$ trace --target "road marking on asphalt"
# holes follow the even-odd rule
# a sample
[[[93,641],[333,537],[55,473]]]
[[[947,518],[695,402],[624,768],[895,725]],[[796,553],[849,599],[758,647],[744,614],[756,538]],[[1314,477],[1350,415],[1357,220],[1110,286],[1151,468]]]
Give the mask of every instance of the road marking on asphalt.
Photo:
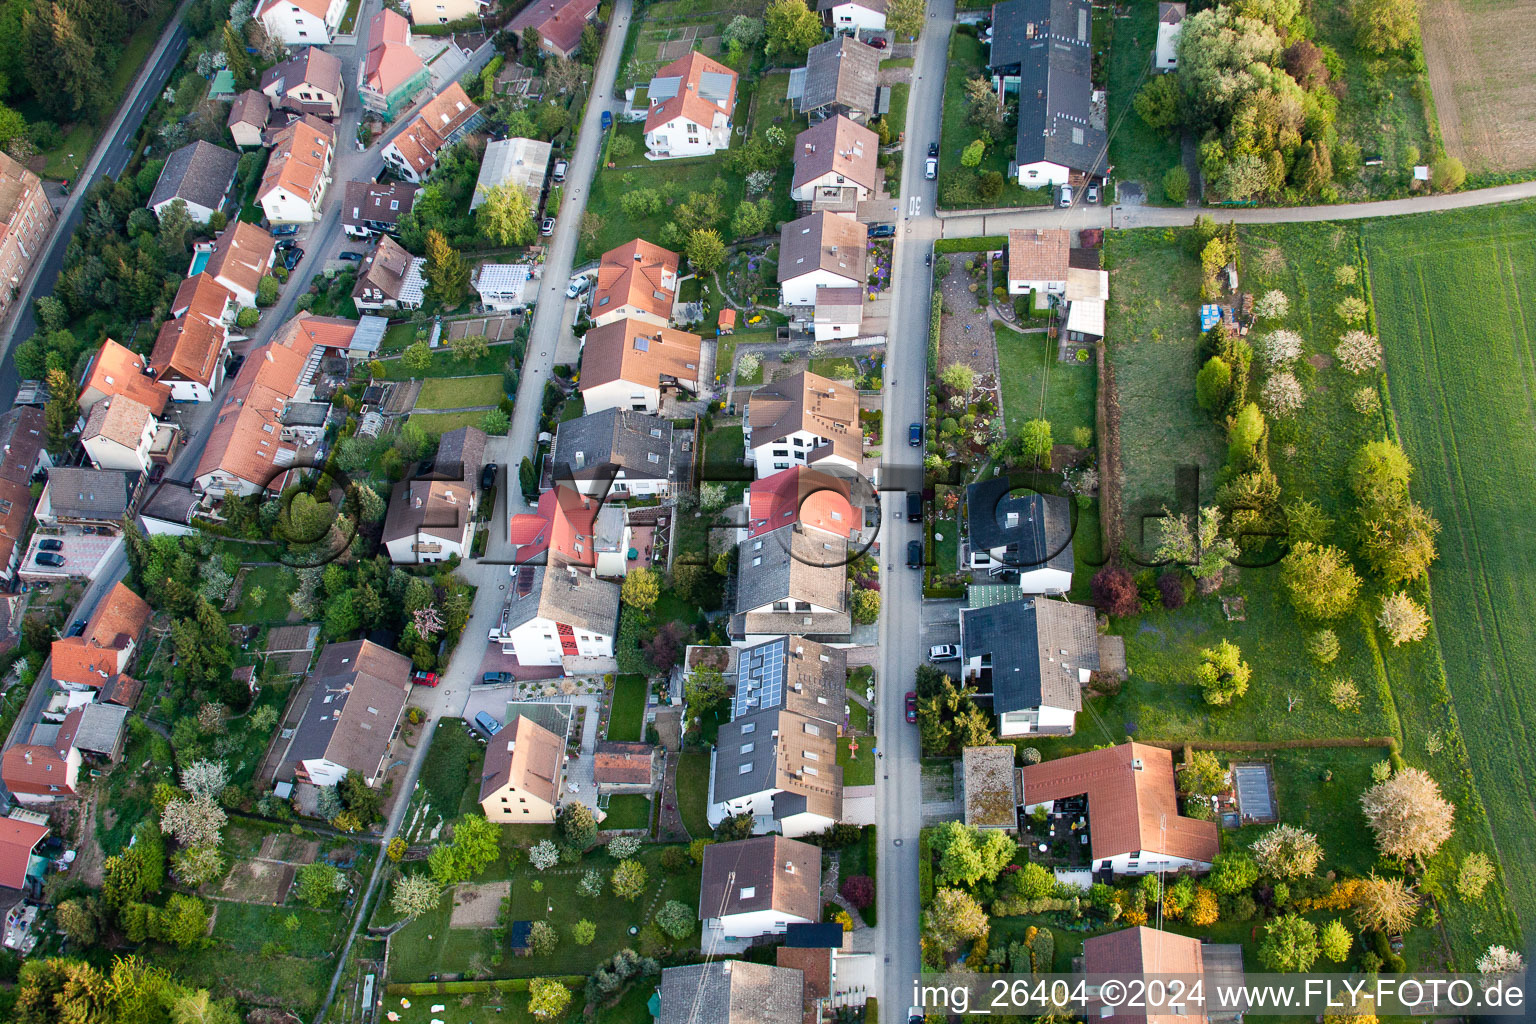
[[[920,214],[921,206],[921,196],[911,196],[909,203],[909,216],[916,216]]]

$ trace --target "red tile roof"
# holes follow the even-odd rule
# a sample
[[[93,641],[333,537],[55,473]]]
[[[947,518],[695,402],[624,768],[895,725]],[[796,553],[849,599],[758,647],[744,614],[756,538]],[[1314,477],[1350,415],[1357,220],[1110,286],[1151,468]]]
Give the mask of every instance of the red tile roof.
[[[803,467],[793,467],[754,482],[750,489],[749,537],[757,537],[783,526],[799,523],[845,537],[861,528],[863,523],[856,519],[849,498],[850,489],[847,482],[831,475]]]
[[[2,818],[0,822],[0,886],[13,889],[20,889],[25,882],[26,870],[34,848],[46,837],[50,830],[48,826],[12,818]]]
[[[162,415],[170,393],[169,387],[154,380],[146,374],[146,364],[143,358],[131,350],[108,338],[91,363],[80,397],[80,404],[83,408],[95,403],[87,400],[87,394],[93,390],[102,397],[123,394],[146,406],[155,417]]]
[[[0,777],[12,793],[72,795],[74,791],[67,760],[56,750],[46,745],[26,743],[10,746],[0,757]]]
[[[736,98],[738,75],[728,67],[695,50],[661,68],[654,77],[659,78],[681,78],[676,94],[649,108],[644,128],[647,133],[680,117],[706,128],[713,127],[715,116],[722,115],[729,120]],[[726,97],[718,101],[708,99],[701,95],[700,84],[704,73],[714,73],[730,76],[730,86]]]
[[[670,319],[676,294],[679,259],[677,254],[642,239],[636,239],[602,255],[599,266],[597,286],[593,294],[592,316],[597,317],[628,304],[665,320]]]
[[[118,674],[120,653],[140,638],[152,615],[149,605],[124,584],[118,582],[101,601],[90,618],[84,634],[53,641],[51,652],[51,672],[55,680],[99,688]]]
[[[578,47],[583,28],[592,18],[598,8],[598,0],[535,0],[520,11],[508,26],[509,33],[519,34],[531,24],[550,47],[567,56]]]

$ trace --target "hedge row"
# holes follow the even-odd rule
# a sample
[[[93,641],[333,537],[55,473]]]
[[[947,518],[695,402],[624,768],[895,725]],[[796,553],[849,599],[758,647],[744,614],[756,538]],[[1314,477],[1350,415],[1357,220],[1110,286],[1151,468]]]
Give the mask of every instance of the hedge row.
[[[385,994],[393,996],[421,996],[487,993],[493,987],[505,992],[527,992],[532,978],[514,978],[498,980],[474,980],[389,984],[385,986]],[[585,984],[586,976],[575,975],[571,976],[554,976],[549,979],[560,982],[571,988],[576,988]]]
[[[978,252],[1006,249],[1008,245],[1008,235],[995,235],[956,239],[939,239],[934,244],[934,252],[939,253]]]

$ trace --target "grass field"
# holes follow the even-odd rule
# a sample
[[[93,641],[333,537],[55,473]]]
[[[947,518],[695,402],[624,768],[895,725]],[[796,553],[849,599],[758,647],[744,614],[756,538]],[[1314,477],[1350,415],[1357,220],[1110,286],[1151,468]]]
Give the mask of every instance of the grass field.
[[[635,794],[624,794],[611,797],[608,808],[608,816],[602,823],[603,829],[640,829],[649,827],[651,816],[651,800],[646,796]]]
[[[607,738],[616,741],[640,741],[643,735],[647,691],[648,685],[646,678],[639,675],[622,675],[616,680]]]
[[[465,426],[480,426],[486,415],[486,410],[445,413],[422,413],[414,412],[410,414],[409,421],[418,425],[430,434],[437,435]]]
[[[858,737],[858,751],[851,753],[849,749],[850,737],[838,738],[837,755],[837,762],[844,770],[843,782],[845,786],[859,786],[875,784],[875,760],[874,750],[879,740],[874,736]]]
[[[1057,359],[1057,343],[1045,333],[1024,334],[996,324],[995,329],[1003,407],[1009,434],[1017,432],[1026,420],[1042,417],[1050,421],[1056,443],[1070,442],[1074,428],[1085,427],[1091,430],[1095,428],[1095,369],[1093,363],[1063,363]]]
[[[428,379],[424,381],[416,403],[416,410],[459,409],[480,406],[495,406],[504,396],[504,381],[500,373],[468,377],[445,377]]]
[[[1274,569],[1248,568],[1223,592],[1246,600],[1245,621],[1230,622],[1208,598],[1176,612],[1152,612],[1127,627],[1128,658],[1136,674],[1117,696],[1090,702],[1091,726],[1078,734],[1099,743],[1127,732],[1146,738],[1248,740],[1384,735],[1397,740],[1408,762],[1432,771],[1457,809],[1458,832],[1435,861],[1450,872],[1463,853],[1492,843],[1478,791],[1467,784],[1458,723],[1450,711],[1439,650],[1432,640],[1400,648],[1384,647],[1371,622],[1379,594],[1370,575],[1356,611],[1333,627],[1341,638],[1341,658],[1322,673],[1297,654],[1312,628],[1298,621],[1281,592]],[[1176,484],[1176,470],[1198,466],[1200,496],[1208,502],[1225,455],[1219,429],[1193,402],[1193,379],[1199,358],[1196,322],[1198,272],[1192,252],[1177,232],[1116,233],[1107,241],[1109,264],[1116,270],[1109,322],[1110,352],[1118,393],[1127,545],[1138,547],[1137,514],[1194,505],[1196,486],[1188,473]],[[1293,367],[1307,397],[1302,413],[1272,422],[1268,451],[1284,497],[1311,497],[1336,521],[1329,539],[1350,549],[1353,502],[1344,483],[1344,466],[1363,442],[1382,436],[1389,426],[1381,414],[1361,415],[1349,403],[1355,389],[1377,383],[1331,364],[1330,351],[1346,327],[1335,308],[1343,297],[1370,293],[1335,276],[1339,266],[1362,266],[1359,225],[1318,224],[1253,227],[1240,233],[1247,290],[1283,289],[1292,301],[1283,325],[1302,334],[1306,348]],[[1187,686],[1199,649],[1225,636],[1238,643],[1255,676],[1247,695],[1230,708],[1207,709]],[[1526,742],[1513,709],[1480,705],[1476,741],[1487,754],[1477,782],[1515,806],[1506,777],[1524,773],[1525,754],[1510,751]],[[1508,909],[1497,896],[1484,908],[1442,900],[1443,927],[1454,961],[1464,966],[1497,934],[1513,934]],[[1396,388],[1439,390],[1439,367],[1457,361],[1448,351],[1445,363],[1401,369],[1389,353],[1388,368],[1399,418],[1405,415]],[[1463,329],[1468,313],[1449,304],[1444,313],[1456,324],[1463,378],[1485,369],[1485,344]],[[1359,713],[1336,712],[1327,698],[1327,682],[1336,676],[1353,680],[1363,699]],[[1458,494],[1475,483],[1432,455],[1416,453],[1421,470]],[[1451,294],[1486,296],[1475,276],[1458,289],[1445,279],[1409,273],[1405,280],[1434,280],[1434,310]],[[1486,662],[1487,642],[1468,637],[1459,662]],[[1464,564],[1456,575],[1470,588],[1489,588],[1476,565]],[[1398,318],[1422,313],[1408,297],[1384,298],[1380,305],[1399,308]],[[1490,428],[1511,436],[1529,437],[1529,423]],[[1487,416],[1486,403],[1457,404],[1469,416]],[[1493,256],[1464,258],[1462,265],[1499,265]],[[1529,802],[1519,835],[1529,837]],[[1510,726],[1484,728],[1483,720]]]
[[[676,775],[678,804],[684,825],[694,838],[709,836],[711,832],[707,819],[710,758],[706,752],[685,752],[681,756]]]
[[[1127,12],[1125,17],[1112,17],[1096,10],[1093,27],[1095,43],[1107,47],[1108,89],[1107,96],[1110,131],[1109,160],[1119,181],[1143,183],[1149,203],[1160,204],[1167,202],[1163,187],[1163,175],[1182,159],[1178,140],[1152,129],[1131,109],[1135,95],[1152,73],[1152,58],[1156,40],[1158,7],[1157,3],[1143,2],[1118,8]]]
[[[226,621],[244,623],[284,623],[291,610],[287,597],[298,581],[293,570],[277,566],[255,566],[247,573],[242,583],[242,601],[235,611],[225,614]],[[252,594],[258,587],[263,590],[262,601],[258,604],[252,600]]]
[[[1515,905],[1528,929],[1536,925],[1536,893],[1528,882],[1536,873],[1536,695],[1527,682],[1536,675],[1536,635],[1529,610],[1536,604],[1536,535],[1514,524],[1527,522],[1536,473],[1533,344],[1536,340],[1536,268],[1529,256],[1536,233],[1536,205],[1526,204],[1465,212],[1369,222],[1365,235],[1397,425],[1418,472],[1413,481],[1414,496],[1429,506],[1442,523],[1439,560],[1431,571],[1435,629],[1457,715],[1466,724],[1465,743],[1498,842],[1498,855],[1512,884]]]

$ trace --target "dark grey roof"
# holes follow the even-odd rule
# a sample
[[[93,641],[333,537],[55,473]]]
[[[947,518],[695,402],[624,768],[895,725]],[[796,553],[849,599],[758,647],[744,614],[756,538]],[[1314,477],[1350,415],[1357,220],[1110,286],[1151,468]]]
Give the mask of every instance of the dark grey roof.
[[[803,1010],[803,976],[799,970],[744,961],[726,960],[664,969],[661,977],[659,1024],[801,1024]]]
[[[1074,570],[1070,504],[1068,498],[1024,490],[1015,492],[1006,477],[996,477],[967,487],[967,518],[972,548],[989,550],[1005,547],[1004,565],[1028,570],[1044,566],[1069,572]]]
[[[70,467],[55,467],[50,471],[48,489],[50,509],[53,516],[58,517],[118,521],[126,514],[128,500],[127,474],[121,471]]]
[[[118,741],[123,732],[129,709],[121,705],[93,702],[82,706],[79,722],[74,735],[74,745],[89,752],[107,754],[115,752]]]
[[[476,483],[483,465],[486,437],[485,433],[477,427],[465,426],[441,434],[434,466],[434,475],[441,479],[456,479]]]
[[[189,523],[193,509],[197,506],[199,498],[187,484],[168,481],[154,486],[149,497],[140,505],[139,512],[141,516],[181,524]]]
[[[600,480],[621,469],[628,478],[668,479],[672,452],[672,428],[670,420],[627,410],[609,409],[565,422],[558,427],[551,455],[556,480],[568,475],[580,480]]]
[[[777,748],[773,733],[778,729],[780,713],[776,710],[767,710],[744,716],[720,726],[717,738],[714,769],[713,799],[717,804],[775,788],[777,776]]]
[[[164,165],[148,205],[151,209],[176,198],[211,209],[219,207],[233,179],[239,158],[235,152],[198,140],[171,153]]]
[[[784,933],[784,945],[789,948],[830,949],[841,949],[844,941],[841,925],[835,921],[823,923],[790,923]]]
[[[345,183],[342,220],[345,226],[359,227],[374,223],[394,225],[404,213],[410,211],[420,185],[402,182],[378,183],[363,181],[349,181]]]
[[[879,82],[880,51],[848,36],[841,37],[812,47],[808,53],[803,90],[800,101],[800,112],[806,112],[839,107],[868,115],[874,113]]]
[[[283,424],[289,426],[323,426],[332,407],[328,403],[306,402],[291,402],[285,405],[282,418]]]
[[[1077,711],[1083,707],[1078,669],[1098,669],[1097,624],[1092,607],[1040,598],[960,610],[962,660],[967,666],[973,658],[989,658],[994,714],[1047,706]],[[984,693],[988,686],[982,681],[980,688]]]
[[[803,601],[824,609],[840,611],[846,608],[846,541],[833,535],[792,525],[743,541],[739,544],[737,612],[746,613],[783,600]]]
[[[1104,174],[1108,134],[1093,122],[1091,70],[1092,46],[1092,11],[1088,0],[1005,0],[993,7],[993,36],[989,66],[997,72],[1019,74],[1019,115],[1015,159],[1020,165],[1048,160],[1090,175]]]

